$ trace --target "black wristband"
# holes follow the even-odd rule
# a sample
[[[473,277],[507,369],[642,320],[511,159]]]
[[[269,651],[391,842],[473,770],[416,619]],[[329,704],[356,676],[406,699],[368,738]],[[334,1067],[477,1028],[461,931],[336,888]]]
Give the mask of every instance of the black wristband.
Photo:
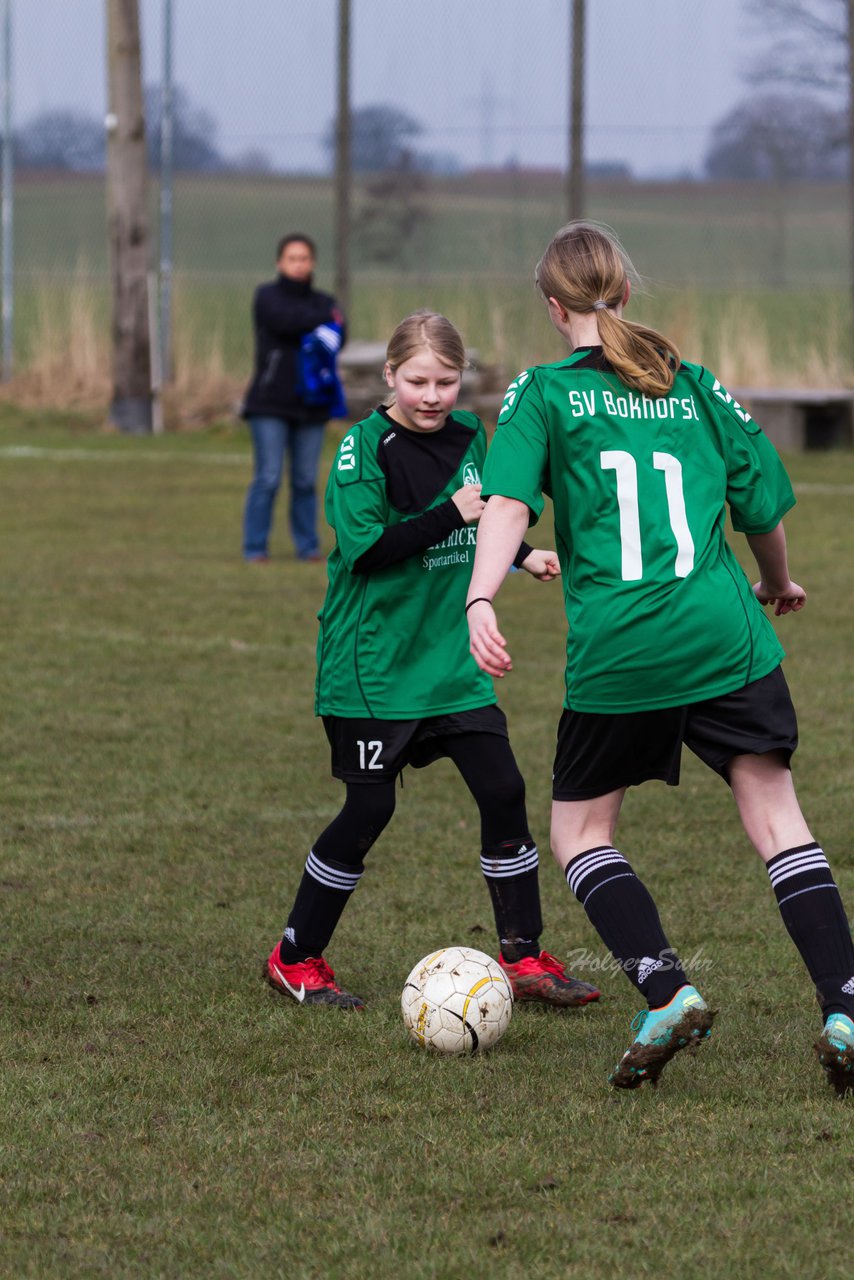
[[[513,567],[517,569],[522,569],[524,562],[535,548],[523,541],[520,545],[519,549],[513,561]]]
[[[470,608],[475,604],[479,602],[486,602],[492,604],[492,599],[485,597],[478,597],[466,603],[465,610],[465,614],[467,614]]]

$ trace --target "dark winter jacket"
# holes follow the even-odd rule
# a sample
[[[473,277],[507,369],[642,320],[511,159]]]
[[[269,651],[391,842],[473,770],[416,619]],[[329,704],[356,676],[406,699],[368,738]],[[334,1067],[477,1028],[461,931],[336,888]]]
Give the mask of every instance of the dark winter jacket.
[[[312,423],[325,421],[329,414],[327,408],[302,404],[297,388],[300,345],[304,336],[319,325],[332,321],[343,325],[343,320],[332,296],[313,289],[311,281],[298,281],[279,275],[276,279],[257,288],[253,303],[253,319],[255,335],[255,364],[254,375],[245,395],[242,417],[261,416],[283,417],[295,422]]]

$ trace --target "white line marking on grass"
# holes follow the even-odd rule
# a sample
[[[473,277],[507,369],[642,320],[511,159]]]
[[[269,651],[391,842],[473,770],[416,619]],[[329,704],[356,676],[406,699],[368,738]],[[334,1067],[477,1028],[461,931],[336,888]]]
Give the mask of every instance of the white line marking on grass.
[[[60,461],[79,461],[102,460],[134,463],[140,459],[155,462],[163,460],[183,460],[195,463],[202,461],[216,464],[245,465],[251,461],[251,453],[203,453],[184,452],[179,450],[121,451],[106,449],[101,450],[81,448],[54,448],[34,446],[5,446],[0,449],[0,457],[12,459]]]
[[[200,653],[208,653],[225,650],[239,654],[288,653],[288,645],[250,642],[242,639],[220,636],[198,638],[168,634],[155,636],[131,630],[105,627],[84,628],[59,622],[48,628],[54,634],[97,644],[140,645],[152,650],[155,646],[170,647]]]
[[[803,482],[792,485],[797,494],[816,495],[829,495],[850,496],[854,495],[854,485],[824,483],[818,482]]]
[[[152,450],[120,451],[111,449],[57,448],[38,446],[17,445],[0,447],[0,457],[16,460],[81,461],[98,460],[133,463],[140,459],[152,462],[164,460],[172,461],[203,462],[219,465],[245,465],[253,460],[251,453],[203,452],[185,452],[181,450]],[[798,482],[793,485],[796,493],[807,495],[827,495],[854,496],[854,485],[816,482]]]

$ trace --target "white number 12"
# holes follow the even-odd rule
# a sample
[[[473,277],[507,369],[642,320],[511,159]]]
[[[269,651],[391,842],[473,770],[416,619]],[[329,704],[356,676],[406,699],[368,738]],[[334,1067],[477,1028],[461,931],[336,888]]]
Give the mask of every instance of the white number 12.
[[[600,465],[603,470],[614,470],[616,474],[617,494],[620,522],[621,554],[621,576],[624,581],[642,580],[643,572],[636,459],[624,450],[608,450],[600,452]],[[670,454],[653,452],[653,468],[664,473],[665,489],[670,524],[676,543],[677,550],[674,567],[675,576],[684,578],[690,574],[694,565],[694,544],[688,524],[684,499],[681,462]]]
[[[363,770],[367,769],[372,770],[381,770],[385,767],[379,760],[380,755],[383,747],[383,742],[378,740],[373,740],[366,742],[363,740],[356,740],[359,752],[359,767]],[[370,756],[366,759],[366,748]]]

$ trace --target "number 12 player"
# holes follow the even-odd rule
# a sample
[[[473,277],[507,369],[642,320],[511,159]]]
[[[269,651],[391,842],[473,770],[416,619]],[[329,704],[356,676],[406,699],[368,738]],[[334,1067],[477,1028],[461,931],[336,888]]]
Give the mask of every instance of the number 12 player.
[[[282,940],[267,959],[266,976],[275,989],[306,1004],[360,1008],[364,1001],[339,987],[323,954],[345,907],[363,874],[365,856],[389,822],[395,809],[395,782],[405,765],[422,767],[443,756],[453,761],[478,805],[481,827],[481,867],[490,893],[504,968],[516,997],[570,1008],[598,999],[597,989],[568,975],[561,963],[542,949],[537,849],[527,825],[524,782],[510,748],[505,717],[497,706],[492,679],[479,670],[469,651],[464,604],[474,558],[475,526],[483,509],[479,484],[487,442],[483,425],[474,414],[454,410],[467,357],[459,331],[442,315],[419,311],[401,322],[389,342],[384,374],[394,400],[351,429],[340,445],[327,486],[326,513],[337,540],[328,562],[329,587],[320,618],[316,706],[331,744],[333,774],[346,784],[345,806],[312,846]],[[513,552],[517,564],[546,582],[560,573],[555,553],[521,545]]]

